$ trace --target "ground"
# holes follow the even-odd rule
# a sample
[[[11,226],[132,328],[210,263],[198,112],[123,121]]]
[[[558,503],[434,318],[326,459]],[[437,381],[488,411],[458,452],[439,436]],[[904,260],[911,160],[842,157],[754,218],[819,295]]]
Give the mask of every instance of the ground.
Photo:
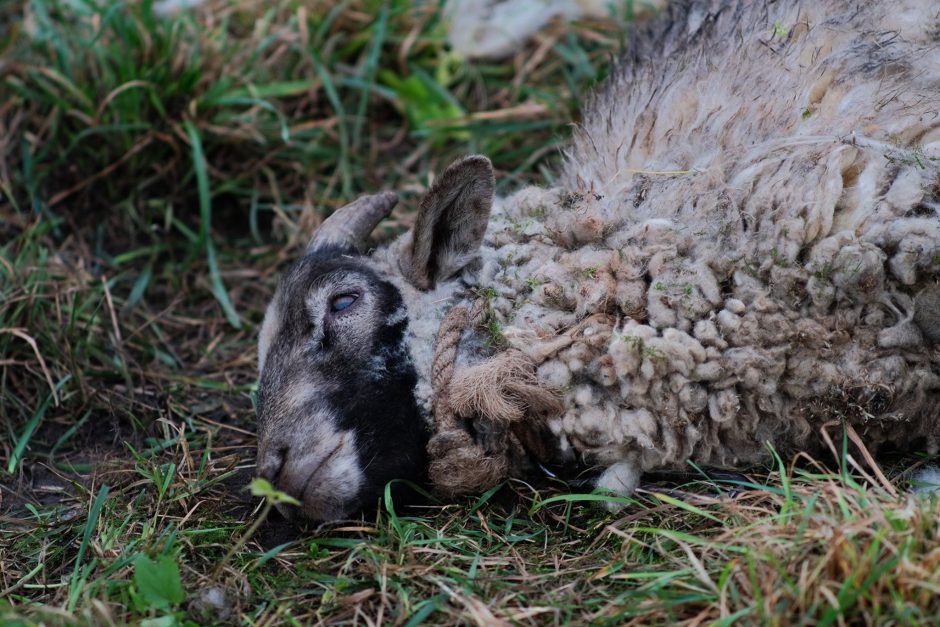
[[[548,480],[536,486],[514,481],[476,499],[405,509],[386,499],[357,519],[303,530],[292,528],[247,488],[254,464],[255,334],[279,272],[294,258],[322,216],[363,192],[398,189],[404,200],[378,239],[406,228],[430,176],[458,155],[481,152],[493,159],[501,192],[532,182],[551,183],[571,123],[631,31],[629,4],[609,21],[552,25],[509,60],[471,63],[449,52],[438,4],[397,1],[210,1],[194,12],[156,18],[148,1],[128,4],[110,0],[11,0],[0,7],[0,622],[7,624],[310,624],[528,623],[669,624],[927,624],[940,619],[940,503],[910,494],[894,469],[929,461],[921,457],[877,465],[838,425],[829,431],[833,454],[828,460],[784,459],[735,479],[650,484],[615,514],[595,505],[602,498]]]

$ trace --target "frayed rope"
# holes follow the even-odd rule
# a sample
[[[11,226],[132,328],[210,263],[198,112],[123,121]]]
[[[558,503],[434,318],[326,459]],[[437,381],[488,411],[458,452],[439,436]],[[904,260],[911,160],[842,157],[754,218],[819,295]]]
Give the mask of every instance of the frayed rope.
[[[432,383],[435,395],[434,410],[434,433],[428,445],[430,460],[430,479],[436,491],[446,497],[482,492],[507,477],[516,457],[524,456],[527,452],[514,429],[530,421],[541,421],[564,410],[559,392],[539,385],[532,360],[518,350],[510,349],[499,353],[481,363],[455,372],[455,362],[461,336],[465,330],[479,327],[485,317],[485,305],[479,300],[470,310],[462,306],[451,309],[441,322],[432,368]],[[485,433],[485,446],[472,437],[469,427],[471,420],[477,433]]]

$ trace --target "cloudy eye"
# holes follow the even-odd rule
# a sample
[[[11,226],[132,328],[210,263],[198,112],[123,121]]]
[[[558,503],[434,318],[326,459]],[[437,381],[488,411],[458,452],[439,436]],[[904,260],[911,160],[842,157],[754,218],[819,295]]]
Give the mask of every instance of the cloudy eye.
[[[331,312],[340,312],[348,308],[355,303],[359,296],[355,294],[344,294],[335,297],[331,300],[330,305]]]

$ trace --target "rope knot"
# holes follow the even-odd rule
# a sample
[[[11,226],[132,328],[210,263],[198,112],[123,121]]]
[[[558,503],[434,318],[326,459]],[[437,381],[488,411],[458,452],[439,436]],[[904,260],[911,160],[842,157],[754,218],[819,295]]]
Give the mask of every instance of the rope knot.
[[[430,478],[436,490],[446,497],[482,492],[507,477],[513,465],[518,463],[534,447],[522,444],[533,444],[532,430],[544,424],[544,419],[563,410],[559,392],[539,386],[533,362],[520,351],[510,348],[479,363],[456,372],[455,362],[461,337],[464,331],[478,327],[485,318],[486,308],[482,301],[477,301],[470,310],[462,306],[451,309],[441,322],[432,368],[432,383],[435,396],[434,409],[434,434],[429,442]]]

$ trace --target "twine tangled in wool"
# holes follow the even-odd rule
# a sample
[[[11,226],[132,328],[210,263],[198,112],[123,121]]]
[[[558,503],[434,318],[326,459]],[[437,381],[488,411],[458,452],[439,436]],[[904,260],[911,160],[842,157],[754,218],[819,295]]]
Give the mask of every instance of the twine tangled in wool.
[[[529,427],[537,426],[548,416],[562,412],[563,407],[559,394],[538,384],[533,362],[520,351],[510,349],[495,355],[479,364],[455,372],[455,362],[463,330],[479,327],[485,316],[485,308],[479,300],[470,311],[465,307],[455,307],[442,319],[432,366],[432,383],[434,391],[434,434],[428,445],[431,481],[438,493],[449,497],[483,491],[506,478],[515,462],[530,452],[538,456],[537,445]],[[471,424],[478,437],[471,435]]]

